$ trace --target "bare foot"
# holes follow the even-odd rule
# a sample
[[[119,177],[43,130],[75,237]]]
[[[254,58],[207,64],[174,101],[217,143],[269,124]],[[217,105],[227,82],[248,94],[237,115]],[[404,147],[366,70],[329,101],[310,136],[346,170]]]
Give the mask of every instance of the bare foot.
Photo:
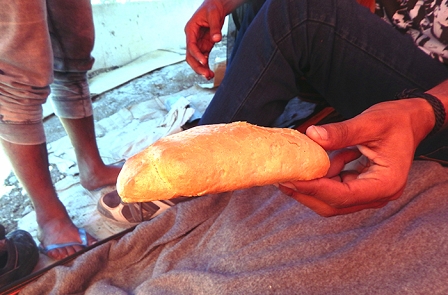
[[[121,162],[113,165],[104,165],[91,170],[85,169],[80,168],[80,182],[82,186],[88,190],[93,190],[101,188],[105,186],[111,185],[115,185],[117,180],[118,175],[121,169],[125,162]]]
[[[74,254],[79,251],[85,248],[78,229],[70,220],[57,220],[53,219],[39,227],[39,231],[38,238],[41,243],[41,248],[45,248],[55,244],[54,248],[49,250],[44,253],[49,257],[56,260],[60,260]],[[97,240],[87,233],[86,232],[87,246],[94,244]],[[75,244],[65,246],[55,247],[61,244]]]

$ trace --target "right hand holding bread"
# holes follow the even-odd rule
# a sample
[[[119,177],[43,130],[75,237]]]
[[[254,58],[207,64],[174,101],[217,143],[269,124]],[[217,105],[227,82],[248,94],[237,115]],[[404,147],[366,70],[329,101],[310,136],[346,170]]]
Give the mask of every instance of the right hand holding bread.
[[[325,176],[330,166],[329,158],[323,148],[305,135],[293,129],[260,127],[243,122],[198,126],[179,133],[162,138],[141,152],[128,159],[122,169],[117,182],[117,191],[124,202],[143,202],[167,199],[183,196],[197,196],[246,188],[299,180],[310,180]]]
[[[414,157],[416,148],[432,129],[435,121],[433,109],[429,103],[422,99],[416,98],[410,98],[379,103],[369,108],[357,116],[345,121],[318,126],[310,126],[305,133],[325,149],[330,151],[331,167],[325,177],[310,181],[285,183],[279,186],[282,191],[322,216],[331,216],[351,213],[370,208],[379,208],[400,197],[406,187],[408,176]],[[347,167],[348,162],[351,167]]]

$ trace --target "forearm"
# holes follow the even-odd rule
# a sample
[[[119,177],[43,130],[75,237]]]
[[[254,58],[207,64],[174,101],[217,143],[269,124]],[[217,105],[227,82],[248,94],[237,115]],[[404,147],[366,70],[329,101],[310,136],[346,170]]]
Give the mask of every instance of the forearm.
[[[447,127],[448,123],[448,119],[445,111],[448,110],[448,79],[433,88],[423,93],[415,89],[407,89],[398,95],[397,96],[401,102],[406,101],[411,101],[411,104],[402,109],[409,113],[410,123],[413,127],[415,138],[420,141],[429,135],[437,133],[442,129]]]

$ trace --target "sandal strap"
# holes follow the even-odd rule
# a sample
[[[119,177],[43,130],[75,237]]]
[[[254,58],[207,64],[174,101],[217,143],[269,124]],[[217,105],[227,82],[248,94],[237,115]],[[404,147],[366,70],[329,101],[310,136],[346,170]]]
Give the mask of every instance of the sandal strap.
[[[88,246],[88,243],[87,234],[84,228],[80,228],[78,229],[79,237],[82,243],[76,242],[62,243],[56,244],[52,244],[45,247],[41,246],[39,247],[40,251],[44,254],[46,254],[50,251],[57,249],[62,248],[73,246],[80,246],[84,248]]]

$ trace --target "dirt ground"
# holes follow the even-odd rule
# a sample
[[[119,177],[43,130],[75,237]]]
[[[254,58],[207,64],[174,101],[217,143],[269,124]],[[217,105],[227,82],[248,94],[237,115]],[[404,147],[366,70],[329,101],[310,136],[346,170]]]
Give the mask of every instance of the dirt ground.
[[[93,98],[94,115],[96,122],[111,115],[121,109],[154,97],[173,94],[201,83],[206,83],[207,81],[193,72],[186,62],[183,62],[167,66],[144,75],[125,84]],[[12,172],[6,179],[4,183],[10,192],[6,195],[0,196],[0,223],[5,227],[7,232],[17,229],[17,221],[33,210],[32,204],[26,193]],[[53,115],[44,120],[44,125],[47,137],[47,142],[50,143],[66,135],[64,130],[57,117]],[[225,40],[216,45],[210,56],[210,60],[213,62],[215,57],[226,58],[226,44]],[[55,165],[50,167],[52,178],[54,183],[66,177],[66,174],[59,172]]]

